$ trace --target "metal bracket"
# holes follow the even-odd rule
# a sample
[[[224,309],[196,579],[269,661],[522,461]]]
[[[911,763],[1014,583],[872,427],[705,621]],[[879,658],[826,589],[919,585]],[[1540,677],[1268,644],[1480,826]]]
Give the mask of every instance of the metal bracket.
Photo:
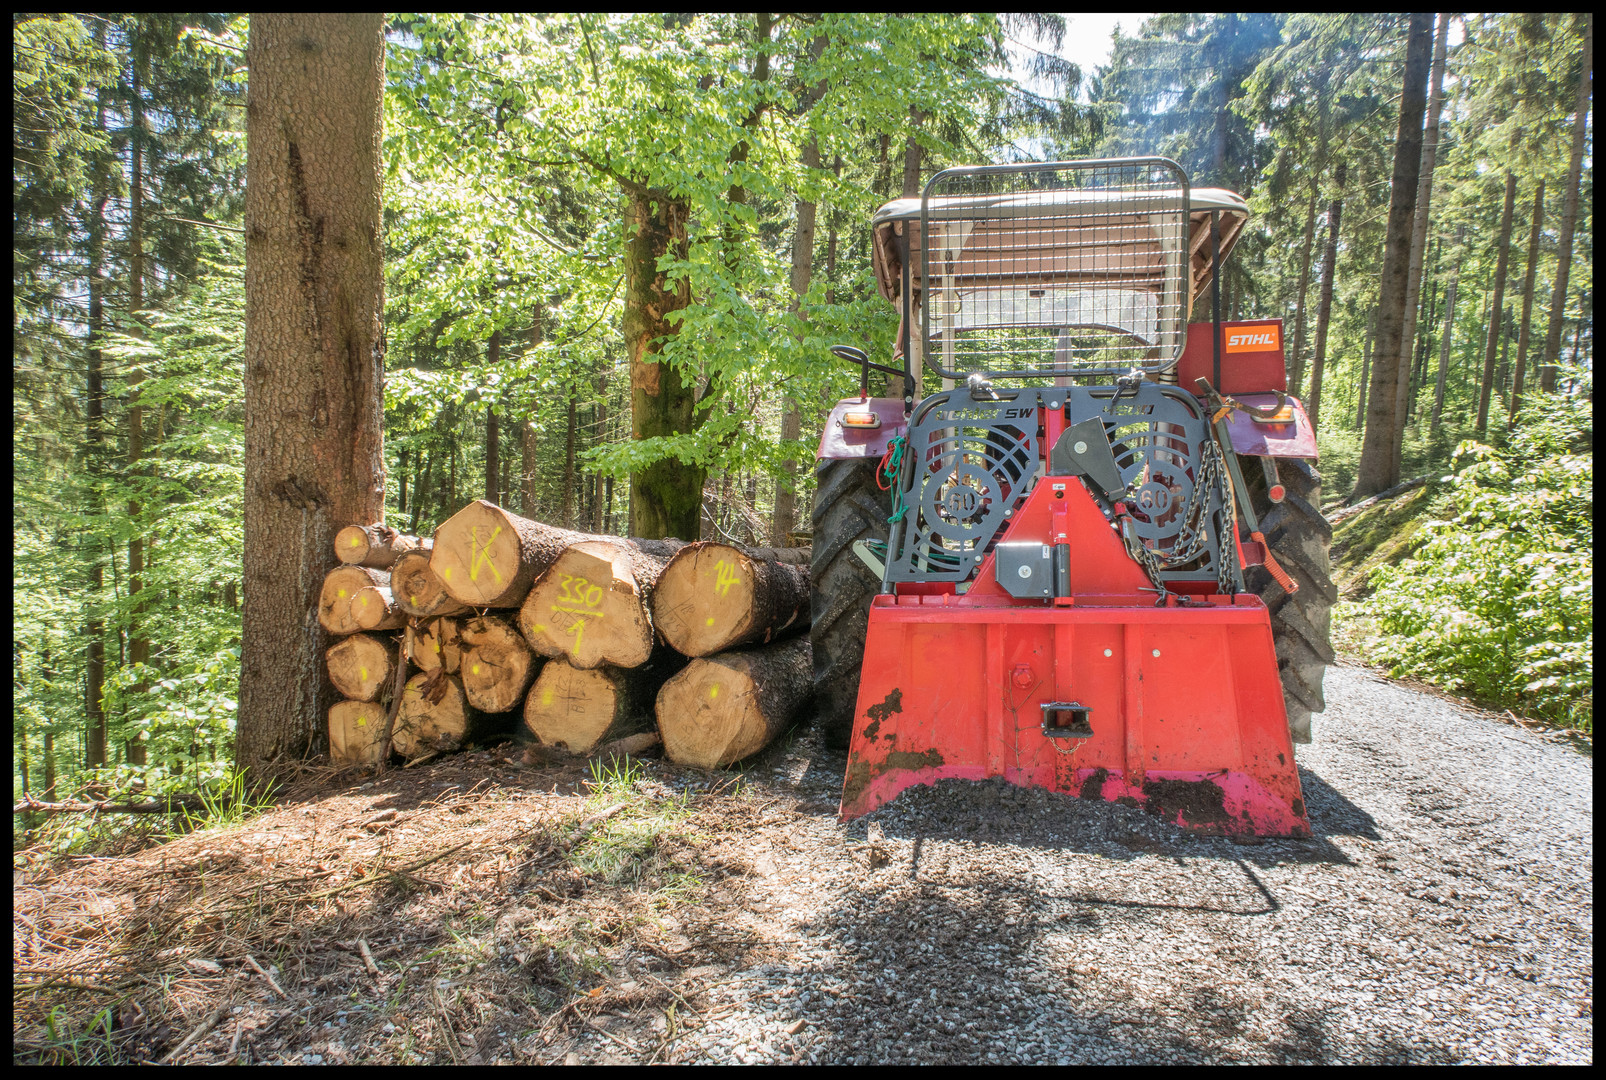
[[[1090,708],[1078,702],[1046,702],[1041,705],[1043,716],[1042,730],[1045,737],[1061,739],[1083,739],[1092,737],[1093,731],[1090,721]]]
[[[861,539],[853,542],[851,546],[853,552],[874,574],[879,581],[885,578],[885,561],[877,557],[870,546],[870,541]]]

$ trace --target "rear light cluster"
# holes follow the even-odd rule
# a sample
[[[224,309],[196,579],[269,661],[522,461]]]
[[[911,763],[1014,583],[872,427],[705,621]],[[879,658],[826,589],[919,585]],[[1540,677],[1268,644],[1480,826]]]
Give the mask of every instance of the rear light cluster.
[[[880,418],[873,412],[850,412],[843,413],[841,420],[842,426],[850,428],[860,428],[875,429],[881,426]]]

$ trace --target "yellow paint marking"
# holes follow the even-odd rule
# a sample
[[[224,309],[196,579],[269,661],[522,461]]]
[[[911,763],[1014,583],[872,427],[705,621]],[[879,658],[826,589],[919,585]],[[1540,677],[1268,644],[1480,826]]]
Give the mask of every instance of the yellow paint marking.
[[[502,530],[502,526],[498,525],[493,530],[490,537],[482,548],[478,544],[478,526],[472,526],[471,531],[471,553],[470,580],[476,583],[479,567],[482,561],[490,571],[498,585],[502,584],[502,579],[499,573],[491,561],[488,553],[491,545],[499,535]]]
[[[409,600],[410,604],[416,607],[418,604],[415,594],[409,594]]]
[[[439,654],[441,650],[440,644],[436,642],[432,645],[434,653]]]
[[[719,689],[718,685],[714,684],[710,689],[709,696],[711,700],[717,697]]]
[[[716,620],[712,617],[708,617],[706,620],[706,626],[712,627]]]
[[[547,628],[542,624],[537,623],[533,625],[532,632],[535,633],[541,633],[546,632]]]
[[[479,664],[474,664],[472,668],[472,674],[477,675],[479,674],[481,669]]]
[[[361,727],[366,726],[367,721],[365,717],[359,717],[357,720],[357,726]]]
[[[360,667],[360,679],[365,682],[368,678],[368,670],[364,667]]]
[[[451,575],[451,567],[447,566],[442,568],[441,577],[445,580],[449,580]]]
[[[580,648],[585,624],[585,618],[580,618],[564,632],[574,634],[575,638],[573,650],[577,655]]]
[[[716,564],[716,592],[721,596],[727,595],[732,585],[736,583],[738,579],[735,569],[729,561],[721,559]]]
[[[360,538],[355,538],[351,541],[350,546],[354,548],[360,546]]]
[[[541,702],[543,707],[547,707],[552,704],[553,696],[553,692],[550,687],[543,690]]]
[[[347,597],[347,593],[345,589],[338,589],[338,596],[340,599],[344,599]]]

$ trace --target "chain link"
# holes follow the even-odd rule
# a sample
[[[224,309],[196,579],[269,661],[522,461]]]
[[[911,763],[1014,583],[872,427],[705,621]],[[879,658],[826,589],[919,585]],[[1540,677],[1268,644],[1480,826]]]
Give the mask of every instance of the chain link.
[[[1181,566],[1209,552],[1205,539],[1208,529],[1208,503],[1203,500],[1205,491],[1215,492],[1230,521],[1236,519],[1233,496],[1220,446],[1208,431],[1201,447],[1199,466],[1190,496],[1182,514],[1176,544],[1168,557],[1164,559],[1142,542],[1130,517],[1123,523],[1120,532],[1128,554],[1142,567],[1159,594],[1157,606],[1163,605],[1168,594],[1162,575],[1163,571]],[[1227,596],[1237,591],[1224,537],[1218,545],[1217,572],[1219,593]]]

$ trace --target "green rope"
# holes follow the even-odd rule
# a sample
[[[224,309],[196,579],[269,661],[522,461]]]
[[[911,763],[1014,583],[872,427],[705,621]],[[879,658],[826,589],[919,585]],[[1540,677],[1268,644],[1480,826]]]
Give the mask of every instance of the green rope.
[[[891,440],[881,471],[893,491],[893,512],[888,519],[889,526],[904,519],[908,508],[904,500],[899,476],[907,445],[906,437],[899,436]]]

